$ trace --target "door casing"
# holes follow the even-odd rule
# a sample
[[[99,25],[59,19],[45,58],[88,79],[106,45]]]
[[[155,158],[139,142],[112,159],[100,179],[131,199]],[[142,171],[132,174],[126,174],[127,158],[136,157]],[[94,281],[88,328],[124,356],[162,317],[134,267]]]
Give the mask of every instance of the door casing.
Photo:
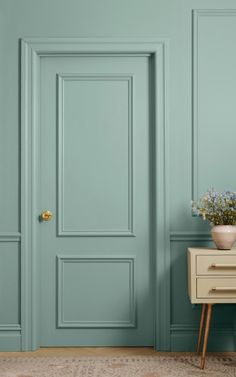
[[[37,164],[39,151],[36,146],[37,135],[39,131],[37,122],[38,108],[38,94],[40,59],[44,56],[72,56],[105,54],[109,55],[140,56],[148,56],[153,74],[154,80],[151,84],[154,95],[151,99],[152,117],[152,142],[151,149],[153,178],[151,183],[152,189],[152,218],[155,230],[152,236],[152,252],[155,260],[152,273],[153,277],[155,304],[155,329],[154,340],[155,350],[170,350],[170,271],[169,221],[168,206],[168,123],[167,119],[168,57],[168,40],[164,39],[144,38],[104,38],[100,39],[78,38],[26,38],[21,40],[21,231],[22,235],[21,248],[21,351],[34,350],[39,347],[38,334],[38,316],[39,294],[37,260],[37,247],[36,228],[38,224],[38,209],[36,203],[38,188]]]

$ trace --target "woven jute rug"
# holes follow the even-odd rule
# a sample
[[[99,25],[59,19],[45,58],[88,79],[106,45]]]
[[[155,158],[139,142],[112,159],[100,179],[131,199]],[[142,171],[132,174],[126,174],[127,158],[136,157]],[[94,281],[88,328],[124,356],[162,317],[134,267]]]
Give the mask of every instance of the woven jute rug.
[[[0,357],[0,377],[184,377],[207,376],[221,377],[225,376],[230,377],[236,377],[236,357],[219,357],[207,356],[205,371],[199,368],[199,357],[195,356],[157,356],[103,357],[71,357],[53,356],[51,357]]]

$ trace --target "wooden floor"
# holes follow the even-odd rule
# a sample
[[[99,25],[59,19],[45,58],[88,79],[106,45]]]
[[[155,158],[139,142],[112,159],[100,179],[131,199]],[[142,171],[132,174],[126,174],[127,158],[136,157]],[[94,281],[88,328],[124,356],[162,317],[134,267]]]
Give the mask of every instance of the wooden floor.
[[[117,356],[159,356],[157,355],[173,356],[180,355],[178,356],[189,355],[195,355],[195,353],[175,352],[156,352],[153,348],[149,347],[87,347],[89,348],[81,347],[74,348],[68,347],[64,348],[40,348],[39,350],[32,352],[0,352],[0,356],[15,357],[21,357],[29,356],[33,357],[48,356],[46,357],[55,356]],[[228,352],[226,353],[214,353],[214,355],[221,355],[230,356],[235,355],[235,352]]]
[[[41,348],[36,351],[32,352],[0,352],[0,356],[60,356],[114,356],[125,355],[129,356],[136,355],[144,355],[149,356],[157,354],[152,347],[92,347],[66,347],[64,348]]]

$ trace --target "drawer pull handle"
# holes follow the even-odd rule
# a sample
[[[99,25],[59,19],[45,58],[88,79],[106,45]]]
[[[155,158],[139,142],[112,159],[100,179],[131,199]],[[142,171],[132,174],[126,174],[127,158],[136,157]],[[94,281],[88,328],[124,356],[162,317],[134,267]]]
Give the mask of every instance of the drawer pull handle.
[[[219,264],[213,263],[211,266],[211,268],[236,268],[236,264]]]
[[[236,291],[236,287],[214,287],[210,290],[214,292],[219,291]]]

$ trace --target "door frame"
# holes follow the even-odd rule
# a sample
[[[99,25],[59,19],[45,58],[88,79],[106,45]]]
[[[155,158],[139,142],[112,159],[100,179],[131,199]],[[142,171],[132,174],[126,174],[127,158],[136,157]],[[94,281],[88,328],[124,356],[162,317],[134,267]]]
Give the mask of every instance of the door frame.
[[[34,350],[39,347],[38,336],[38,306],[39,288],[37,282],[37,251],[36,228],[38,224],[38,209],[36,203],[37,193],[37,172],[38,153],[36,140],[38,131],[38,94],[40,59],[44,56],[76,56],[87,54],[96,56],[98,54],[130,56],[145,56],[149,57],[153,75],[150,83],[152,87],[153,99],[151,97],[153,114],[152,119],[152,143],[150,152],[153,157],[151,161],[153,175],[151,184],[153,229],[152,242],[152,251],[155,261],[153,265],[153,280],[155,301],[154,306],[155,310],[154,341],[154,349],[165,351],[170,349],[170,252],[168,194],[168,137],[167,100],[168,74],[168,40],[155,38],[99,38],[95,39],[85,38],[23,38],[20,43],[21,57],[21,75],[20,79],[21,91],[21,102],[20,106],[21,116],[21,347],[21,351]]]

